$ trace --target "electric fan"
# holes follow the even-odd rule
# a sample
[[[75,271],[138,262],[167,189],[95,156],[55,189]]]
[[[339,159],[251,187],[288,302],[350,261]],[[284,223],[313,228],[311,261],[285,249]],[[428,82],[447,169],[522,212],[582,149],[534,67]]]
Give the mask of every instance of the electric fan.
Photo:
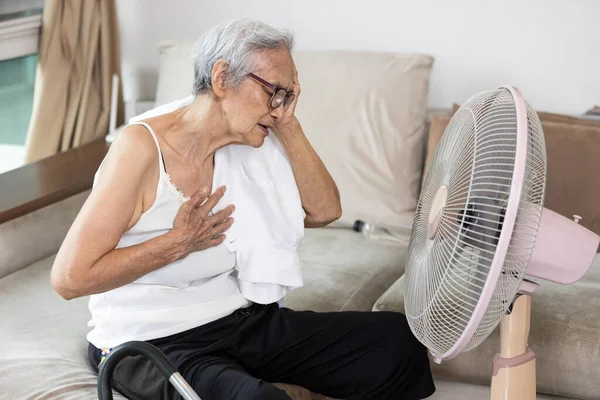
[[[500,323],[501,347],[493,362],[491,399],[536,399],[535,355],[527,345],[529,330],[531,295],[538,284],[526,279],[525,275],[564,284],[574,283],[587,273],[600,242],[600,237],[578,224],[580,216],[573,221],[543,207],[546,171],[546,150],[541,124],[536,113],[525,101],[516,87],[506,86],[474,95],[453,116],[440,141],[423,185],[412,227],[406,272],[405,312],[413,334],[429,349],[435,362],[439,363],[479,346]]]

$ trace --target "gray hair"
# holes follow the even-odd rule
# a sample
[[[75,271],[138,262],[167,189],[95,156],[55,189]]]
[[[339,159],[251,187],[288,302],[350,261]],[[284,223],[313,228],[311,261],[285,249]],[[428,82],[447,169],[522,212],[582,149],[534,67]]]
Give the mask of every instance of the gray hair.
[[[294,44],[294,38],[290,31],[277,29],[261,22],[245,19],[239,19],[219,24],[203,34],[197,42],[194,49],[194,74],[193,95],[200,95],[212,88],[212,68],[218,60],[223,59],[228,63],[227,78],[226,82],[232,87],[239,85],[242,81],[254,68],[254,55],[257,51],[284,48],[291,52]]]

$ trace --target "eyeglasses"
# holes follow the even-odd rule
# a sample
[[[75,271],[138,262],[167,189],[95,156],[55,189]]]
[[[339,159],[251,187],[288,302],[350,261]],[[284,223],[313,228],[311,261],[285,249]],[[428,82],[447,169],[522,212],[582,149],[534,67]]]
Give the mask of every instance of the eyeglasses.
[[[287,110],[292,103],[295,97],[295,94],[291,93],[290,94],[284,89],[271,84],[256,75],[250,72],[248,75],[273,91],[273,93],[269,101],[269,105],[273,110],[283,104],[285,110]]]

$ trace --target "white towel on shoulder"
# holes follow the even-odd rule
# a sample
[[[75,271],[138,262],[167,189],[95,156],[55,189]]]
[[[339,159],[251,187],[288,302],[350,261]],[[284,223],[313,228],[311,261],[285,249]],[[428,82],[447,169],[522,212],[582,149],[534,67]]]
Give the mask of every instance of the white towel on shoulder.
[[[225,146],[216,151],[212,193],[221,185],[226,185],[227,190],[213,211],[216,212],[233,203],[237,209],[233,212],[234,223],[226,233],[226,245],[230,252],[235,253],[238,280],[241,292],[248,300],[258,303],[267,304],[280,301],[287,292],[303,285],[300,261],[298,251],[304,236],[304,219],[306,215],[302,207],[299,193],[288,157],[276,136],[270,132],[260,148],[234,144]],[[192,102],[195,97],[189,97],[163,105],[130,119],[130,123],[171,112]]]

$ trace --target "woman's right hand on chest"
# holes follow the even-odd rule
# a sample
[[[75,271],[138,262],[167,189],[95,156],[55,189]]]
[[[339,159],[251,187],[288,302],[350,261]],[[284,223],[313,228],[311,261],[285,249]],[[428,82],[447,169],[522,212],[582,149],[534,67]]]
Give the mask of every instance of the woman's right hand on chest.
[[[185,249],[185,255],[219,245],[224,241],[226,237],[225,232],[230,228],[233,223],[233,219],[231,215],[235,209],[234,205],[230,205],[210,216],[211,210],[216,206],[226,190],[225,186],[221,186],[213,193],[209,197],[209,190],[206,186],[200,189],[186,202],[181,206],[175,218],[172,231],[169,234],[177,241],[183,245]]]
[[[232,206],[210,216],[212,209],[223,195],[224,188],[219,189],[207,199],[208,191],[197,193],[180,208],[174,222],[174,227],[169,232],[130,246],[117,247],[123,234],[138,221],[143,211],[143,193],[146,186],[155,192],[158,179],[159,157],[155,143],[149,132],[143,126],[133,125],[125,128],[113,143],[93,189],[69,230],[55,258],[51,274],[51,283],[56,292],[67,300],[92,294],[105,292],[128,284],[193,252],[217,245],[225,239],[223,234],[231,225]]]

